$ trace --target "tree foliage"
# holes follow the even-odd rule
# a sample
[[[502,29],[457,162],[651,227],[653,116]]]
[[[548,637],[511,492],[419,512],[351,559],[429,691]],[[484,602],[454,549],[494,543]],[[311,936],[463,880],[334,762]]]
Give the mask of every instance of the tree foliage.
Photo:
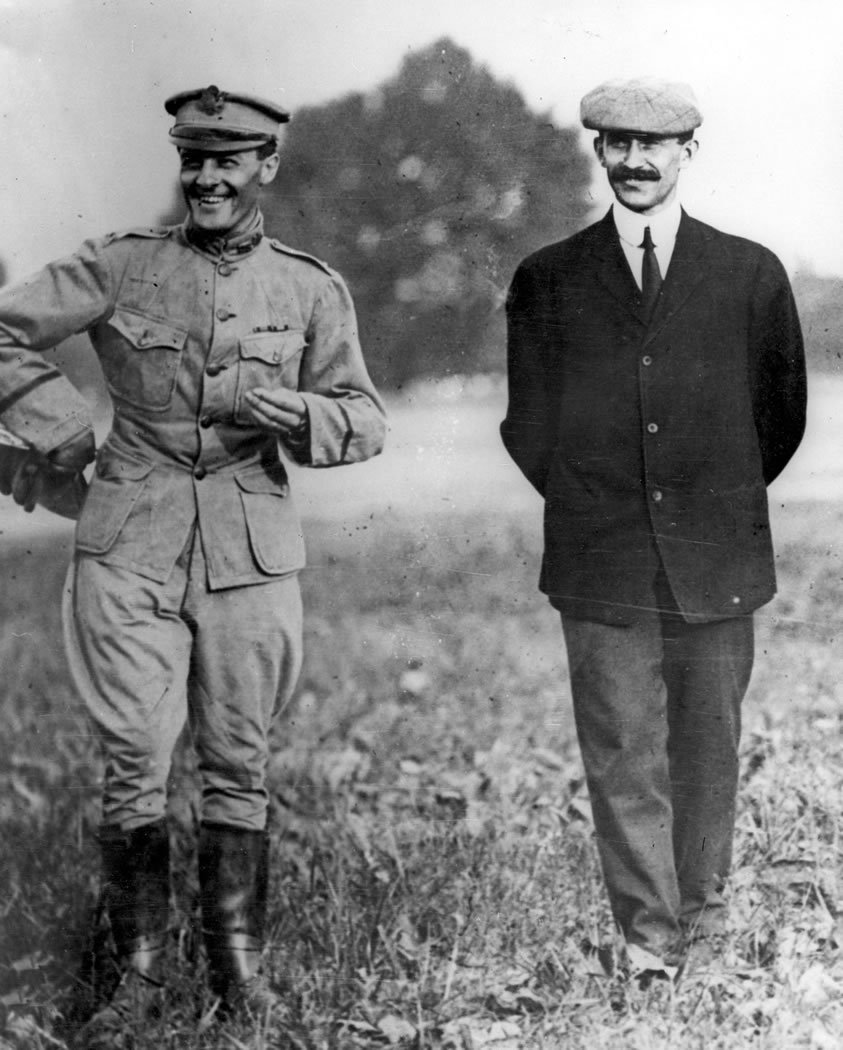
[[[504,325],[501,309],[509,280],[519,259],[540,245],[565,236],[584,224],[589,167],[574,130],[555,128],[548,115],[531,113],[516,88],[498,81],[465,50],[445,39],[407,57],[396,77],[367,94],[356,94],[296,113],[283,144],[281,170],[263,202],[269,231],[284,241],[324,257],[346,277],[356,302],[367,360],[377,382],[395,386],[414,376],[479,371],[503,367]]]

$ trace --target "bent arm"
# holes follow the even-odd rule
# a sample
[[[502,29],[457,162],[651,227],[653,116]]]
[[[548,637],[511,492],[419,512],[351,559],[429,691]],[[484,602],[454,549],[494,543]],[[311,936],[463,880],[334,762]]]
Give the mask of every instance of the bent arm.
[[[507,299],[507,348],[508,406],[500,431],[505,448],[525,476],[541,495],[545,494],[557,424],[555,407],[558,402],[545,363],[548,332],[542,320],[542,306],[533,275],[521,266],[513,279]]]
[[[768,485],[780,474],[798,448],[805,430],[807,395],[806,367],[802,334],[794,299],[786,273],[776,257],[766,252],[758,271],[751,321],[749,366],[754,418],[762,457],[764,480]]]
[[[358,338],[355,311],[347,288],[338,275],[332,275],[318,298],[312,318],[300,372],[298,390],[305,402],[308,426],[303,444],[290,446],[297,459],[312,466],[324,467],[363,461],[379,453],[383,449],[386,427],[385,410],[367,372]]]
[[[93,421],[88,406],[81,394],[57,368],[42,357],[40,352],[89,327],[110,309],[110,271],[97,246],[90,241],[74,256],[52,263],[28,279],[0,290],[0,422],[39,453],[57,461],[70,455],[71,461],[60,465],[76,469],[73,449],[82,449],[87,456],[92,444]]]

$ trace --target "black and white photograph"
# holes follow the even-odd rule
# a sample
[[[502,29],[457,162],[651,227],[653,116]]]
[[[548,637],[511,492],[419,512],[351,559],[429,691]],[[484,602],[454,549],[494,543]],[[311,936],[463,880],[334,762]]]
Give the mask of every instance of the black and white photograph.
[[[397,0],[0,0],[0,822],[0,1050],[843,1050],[843,419],[843,16],[830,1],[436,0],[418,6]]]

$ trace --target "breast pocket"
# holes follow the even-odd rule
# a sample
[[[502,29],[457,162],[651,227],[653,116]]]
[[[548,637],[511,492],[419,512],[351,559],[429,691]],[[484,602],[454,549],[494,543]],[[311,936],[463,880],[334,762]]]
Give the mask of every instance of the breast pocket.
[[[118,307],[105,326],[97,346],[106,380],[110,391],[115,397],[137,407],[159,411],[167,409],[171,405],[182,354],[187,337],[187,330],[126,307]]]
[[[258,387],[269,389],[282,388],[297,389],[302,355],[306,345],[305,333],[301,330],[288,330],[280,332],[253,333],[240,339],[235,407],[235,422],[248,425],[254,422],[245,399],[245,393]]]

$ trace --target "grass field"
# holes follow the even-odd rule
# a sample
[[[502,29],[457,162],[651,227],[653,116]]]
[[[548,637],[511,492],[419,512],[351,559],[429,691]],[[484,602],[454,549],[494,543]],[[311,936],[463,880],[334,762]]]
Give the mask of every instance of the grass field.
[[[838,641],[843,627],[842,507],[805,502],[778,516],[780,596],[759,615],[756,671],[746,709],[727,972],[639,990],[613,971],[614,936],[596,862],[589,808],[573,733],[559,621],[535,590],[539,548],[537,522],[519,514],[402,516],[315,523],[308,528],[311,567],[302,575],[307,610],[307,658],[299,693],[279,723],[272,763],[273,835],[269,969],[291,1009],[282,1034],[210,1023],[197,933],[194,775],[188,750],[180,749],[173,775],[175,864],[172,960],[177,972],[161,1023],[137,1036],[137,1048],[344,1048],[393,1046],[423,1050],[618,1050],[843,1048],[843,943],[840,834],[843,787]],[[99,760],[82,713],[67,684],[57,608],[67,556],[66,540],[8,541],[0,556],[2,684],[0,774],[0,1049],[65,1047],[93,1002],[102,962],[102,938],[87,934],[95,914]]]

